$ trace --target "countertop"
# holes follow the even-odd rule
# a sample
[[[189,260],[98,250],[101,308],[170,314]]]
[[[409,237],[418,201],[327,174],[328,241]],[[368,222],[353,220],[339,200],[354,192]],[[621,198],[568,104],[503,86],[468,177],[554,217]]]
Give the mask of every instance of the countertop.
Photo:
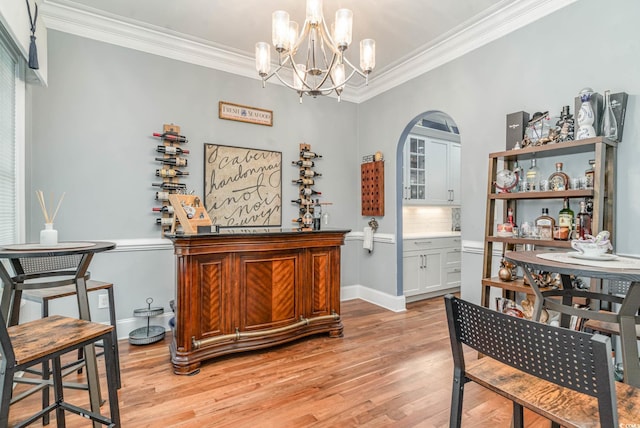
[[[449,231],[447,232],[427,232],[405,233],[403,235],[403,239],[415,239],[430,238],[453,237],[461,237],[461,231]]]

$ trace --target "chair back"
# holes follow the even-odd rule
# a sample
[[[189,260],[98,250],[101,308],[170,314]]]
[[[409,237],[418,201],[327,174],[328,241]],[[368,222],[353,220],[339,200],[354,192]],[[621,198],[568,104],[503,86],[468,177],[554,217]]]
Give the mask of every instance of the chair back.
[[[510,366],[553,383],[597,398],[601,422],[602,426],[617,426],[617,406],[611,357],[611,346],[609,338],[598,334],[593,335],[511,316],[461,300],[451,295],[446,295],[445,303],[455,367],[464,371],[464,356],[462,343],[483,354]]]

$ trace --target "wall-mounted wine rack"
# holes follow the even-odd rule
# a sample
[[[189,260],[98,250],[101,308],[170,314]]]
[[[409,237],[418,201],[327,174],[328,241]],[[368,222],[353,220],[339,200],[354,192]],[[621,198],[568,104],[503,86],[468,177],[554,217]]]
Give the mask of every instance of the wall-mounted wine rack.
[[[303,231],[320,230],[320,211],[319,204],[314,205],[314,199],[317,199],[321,193],[313,189],[316,178],[322,175],[314,171],[315,161],[322,158],[322,156],[312,151],[310,144],[300,143],[300,156],[298,161],[292,161],[292,165],[299,167],[299,177],[292,182],[298,185],[298,199],[291,202],[298,204],[299,208],[299,217],[291,221],[298,224],[298,229]]]
[[[378,161],[367,162],[361,164],[361,208],[362,216],[384,216],[384,161]]]
[[[189,174],[183,168],[187,167],[187,159],[183,156],[189,153],[189,150],[184,149],[180,146],[188,142],[187,138],[180,134],[180,127],[172,124],[163,124],[163,133],[153,133],[153,137],[159,137],[162,141],[162,145],[158,145],[156,149],[158,156],[154,159],[161,163],[161,167],[157,169],[155,175],[163,180],[161,183],[154,183],[152,185],[160,188],[156,193],[156,201],[163,206],[153,208],[153,212],[159,212],[162,216],[156,219],[156,224],[160,225],[163,237],[167,231],[175,232],[175,227],[177,219],[175,217],[175,208],[171,203],[169,196],[175,194],[179,194],[186,193],[186,184],[180,182],[180,178]]]

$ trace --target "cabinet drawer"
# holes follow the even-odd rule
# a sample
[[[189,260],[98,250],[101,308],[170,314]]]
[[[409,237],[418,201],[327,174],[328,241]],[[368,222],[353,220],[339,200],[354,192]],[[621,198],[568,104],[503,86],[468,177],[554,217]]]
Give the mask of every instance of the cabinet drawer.
[[[449,266],[454,265],[458,265],[459,267],[461,260],[461,248],[453,248],[455,249],[450,249],[445,251],[445,255],[444,260],[446,265]]]
[[[407,251],[428,249],[451,248],[461,247],[461,237],[437,237],[435,238],[404,239],[403,244],[403,251]]]

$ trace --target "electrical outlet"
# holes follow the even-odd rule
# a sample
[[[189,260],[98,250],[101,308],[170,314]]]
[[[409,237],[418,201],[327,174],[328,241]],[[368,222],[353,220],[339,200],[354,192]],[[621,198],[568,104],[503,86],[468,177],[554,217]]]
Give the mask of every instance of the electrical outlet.
[[[100,309],[104,309],[109,307],[109,305],[108,294],[100,294],[98,297],[98,308]]]

